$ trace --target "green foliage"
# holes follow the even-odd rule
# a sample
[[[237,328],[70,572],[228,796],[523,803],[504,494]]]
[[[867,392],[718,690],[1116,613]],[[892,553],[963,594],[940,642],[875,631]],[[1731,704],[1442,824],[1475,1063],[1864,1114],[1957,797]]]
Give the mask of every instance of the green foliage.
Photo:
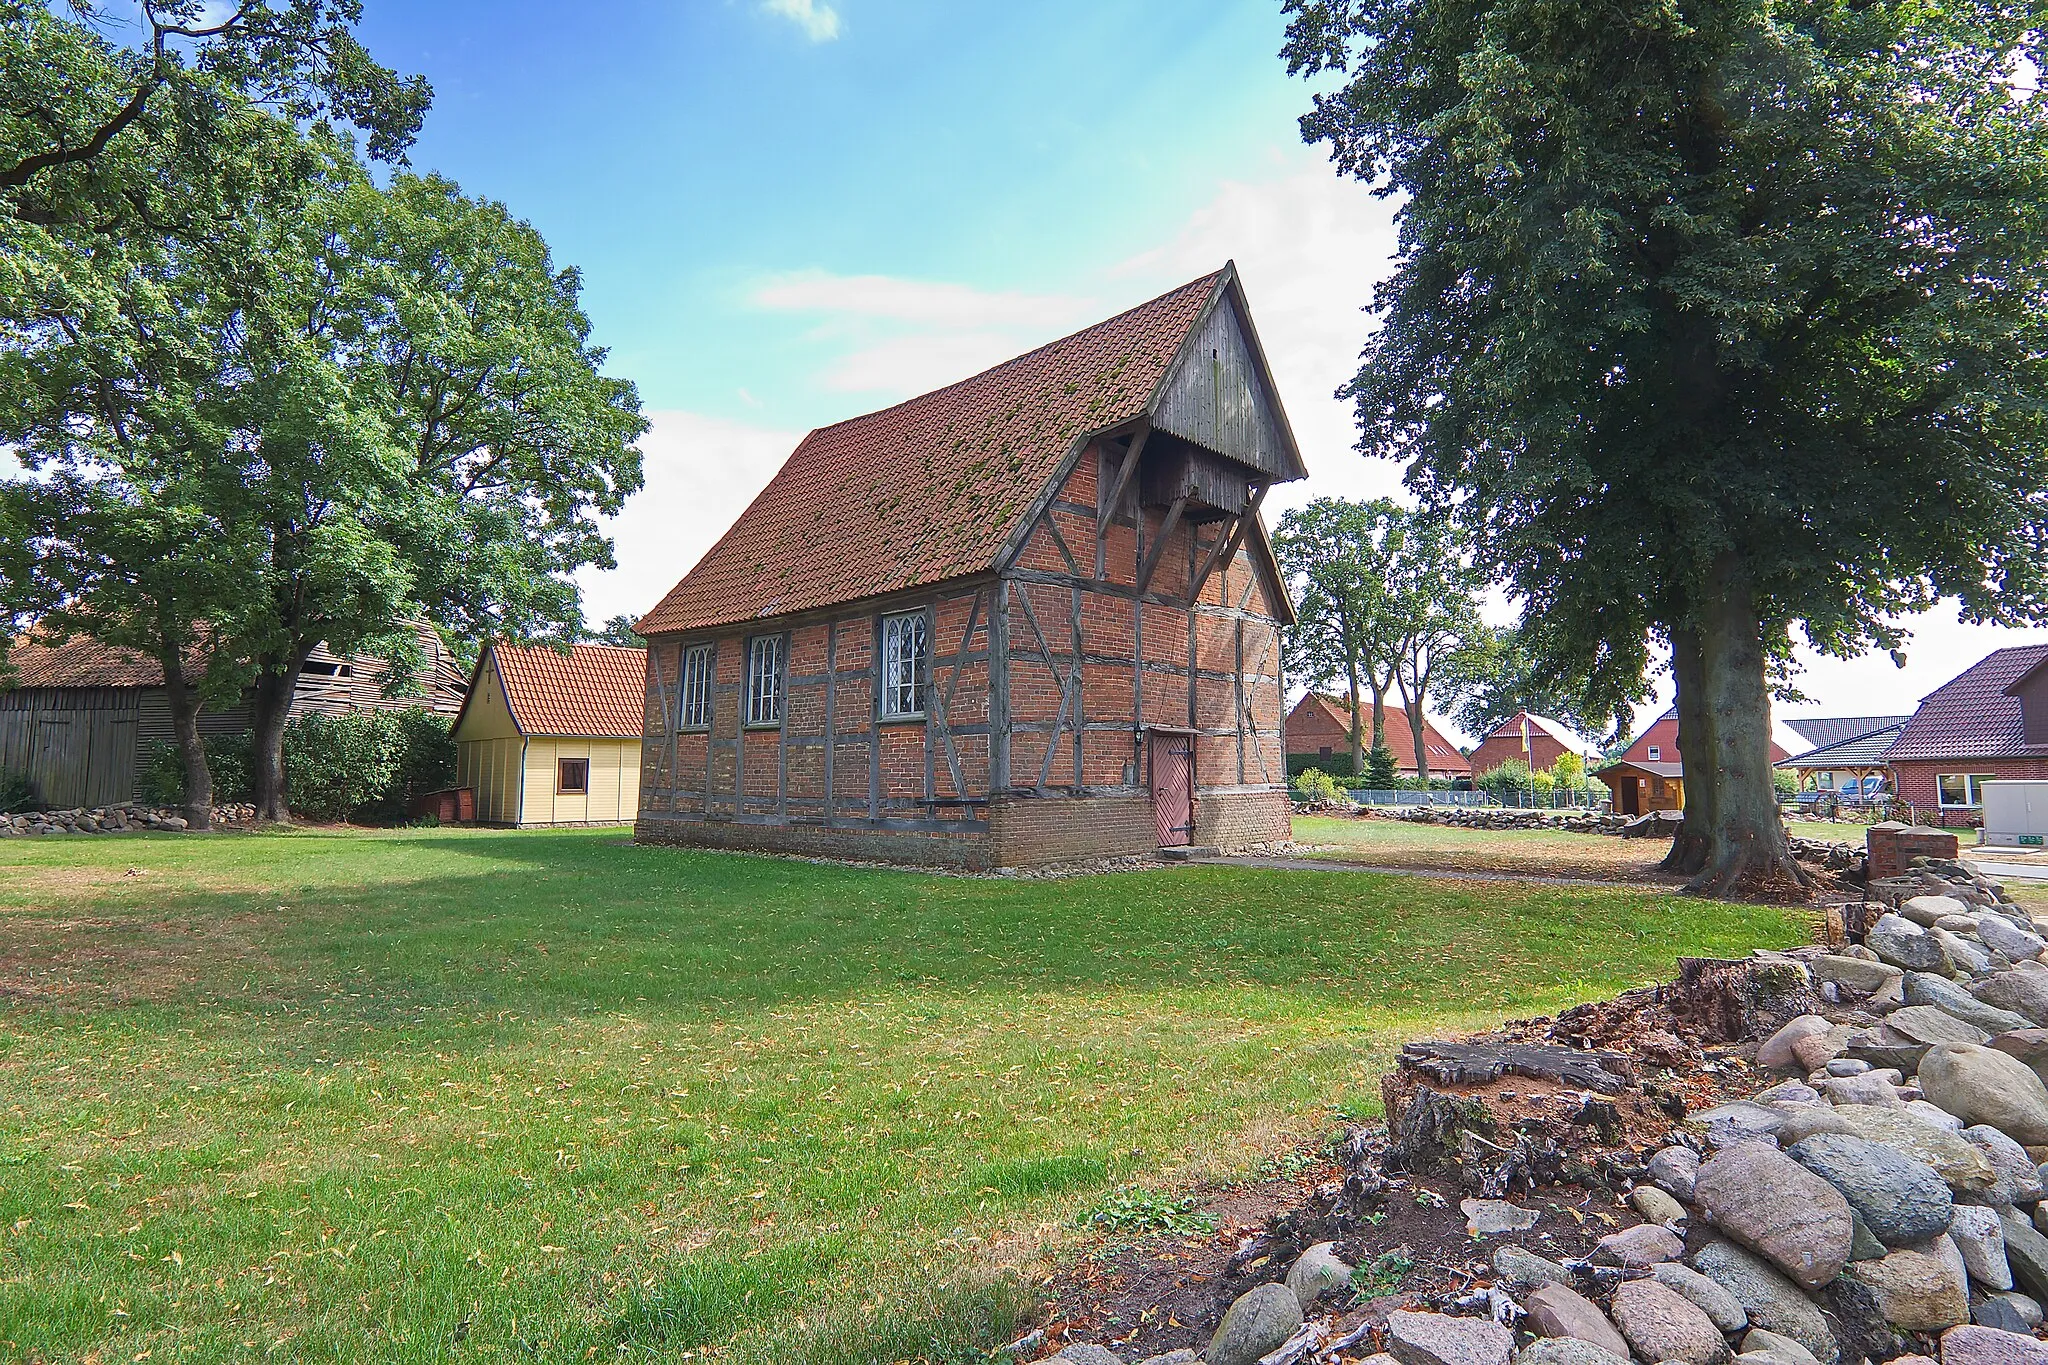
[[[0,771],[0,814],[11,814],[29,811],[37,808],[38,802],[34,786],[27,773],[16,771]]]
[[[1773,774],[1774,791],[1782,799],[1788,799],[1797,795],[1799,791],[1799,779],[1795,772],[1785,769],[1774,769]]]
[[[1339,785],[1332,777],[1315,768],[1309,768],[1294,778],[1293,789],[1296,800],[1315,806],[1326,806],[1346,803],[1348,799]]]
[[[585,632],[583,637],[586,642],[612,645],[631,648],[642,648],[647,642],[632,629],[638,617],[623,614],[610,617],[599,630]]]
[[[1287,757],[1287,769],[1290,779],[1311,768],[1317,768],[1334,776],[1348,777],[1353,775],[1351,758],[1348,753],[1334,753],[1329,755],[1309,754],[1294,754]]]
[[[1398,780],[1398,759],[1392,748],[1385,744],[1378,744],[1367,751],[1364,775],[1369,786],[1379,789],[1392,789]]]
[[[212,799],[216,805],[246,803],[251,799],[248,734],[208,735],[203,742],[212,781]],[[179,806],[185,800],[183,763],[175,744],[157,740],[146,749],[138,776],[138,796],[144,803],[156,806]]]
[[[1535,777],[1526,761],[1518,757],[1509,759],[1484,773],[1474,775],[1474,785],[1499,797],[1514,792],[1530,794],[1537,790]]]
[[[1583,679],[1575,681],[1565,676],[1555,662],[1539,659],[1531,643],[1532,632],[1525,626],[1502,628],[1482,624],[1469,633],[1462,647],[1445,660],[1441,695],[1457,704],[1451,714],[1467,733],[1484,736],[1523,710],[1553,718],[1592,738],[1612,735],[1619,729],[1623,719],[1597,701]],[[1632,702],[1649,696],[1646,686],[1629,697]]]
[[[1412,1254],[1404,1247],[1382,1252],[1368,1259],[1354,1270],[1353,1280],[1354,1302],[1362,1302],[1394,1293],[1415,1266]]]
[[[1079,1226],[1120,1234],[1161,1232],[1179,1236],[1194,1236],[1213,1232],[1218,1225],[1214,1215],[1196,1212],[1196,1200],[1192,1197],[1177,1198],[1131,1186],[1124,1185],[1081,1213],[1077,1220]]]
[[[1560,785],[1573,790],[1583,789],[1588,780],[1584,757],[1574,752],[1566,751],[1558,756],[1552,767],[1553,778]]]
[[[291,809],[320,820],[365,819],[389,822],[401,818],[410,797],[449,786],[454,772],[454,746],[448,720],[418,707],[400,711],[363,710],[336,715],[310,712],[293,720],[286,728],[284,763]]]
[[[1676,13],[1658,0],[1595,7],[1514,0],[1287,0],[1289,69],[1338,79],[1303,121],[1304,135],[1401,204],[1400,260],[1379,288],[1352,396],[1366,453],[1402,460],[1425,509],[1454,517],[1468,530],[1479,563],[1521,599],[1526,647],[1605,715],[1641,691],[1654,637],[1672,644],[1682,713],[1691,706],[1693,743],[1740,745],[1743,790],[1721,791],[1715,764],[1687,784],[1719,859],[1780,848],[1764,785],[1768,661],[1789,654],[1794,633],[1839,656],[1900,644],[1899,618],[1954,596],[1969,619],[2027,624],[2048,612],[2048,100],[2013,90],[2011,74],[2045,64],[2039,9],[1987,0],[1938,5],[1704,1]]]

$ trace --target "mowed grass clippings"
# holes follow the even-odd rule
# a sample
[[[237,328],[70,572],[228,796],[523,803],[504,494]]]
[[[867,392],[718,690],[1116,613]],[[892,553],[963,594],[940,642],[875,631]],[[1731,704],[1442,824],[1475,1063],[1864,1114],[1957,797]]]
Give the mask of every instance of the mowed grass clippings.
[[[437,831],[37,839],[0,844],[0,1359],[440,1361],[469,1355],[574,1360],[714,1353],[735,1361],[947,1360],[992,1343],[1030,1302],[1029,1262],[1111,1190],[1237,1173],[1330,1123],[1334,1108],[1370,1113],[1392,1047],[1403,1038],[1561,1007],[1667,974],[1678,954],[1720,955],[1798,939],[1797,915],[1646,893],[1203,866],[1052,881],[966,879],[630,846],[617,831]]]

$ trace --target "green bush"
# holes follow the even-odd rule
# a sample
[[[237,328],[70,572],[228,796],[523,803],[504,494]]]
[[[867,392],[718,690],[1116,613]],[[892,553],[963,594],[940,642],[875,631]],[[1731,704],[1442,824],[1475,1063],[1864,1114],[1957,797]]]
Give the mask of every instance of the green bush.
[[[250,779],[249,736],[241,734],[204,737],[203,742],[212,779],[212,798],[215,804],[244,803],[254,799]],[[146,804],[158,806],[180,806],[184,800],[184,769],[175,743],[159,740],[148,747],[138,779],[138,796]]]
[[[1365,774],[1370,786],[1377,789],[1393,789],[1398,781],[1398,770],[1396,756],[1391,748],[1383,743],[1373,747],[1366,755]]]
[[[1310,769],[1316,769],[1337,777],[1349,777],[1354,773],[1349,753],[1329,754],[1290,754],[1287,758],[1287,772],[1290,779]]]
[[[418,707],[401,711],[363,711],[339,715],[309,713],[290,722],[285,735],[286,795],[293,810],[317,819],[399,820],[412,797],[448,786],[454,778],[455,748],[448,719]]]
[[[36,808],[38,804],[36,793],[32,782],[26,773],[15,771],[0,772],[0,814],[11,814],[28,811]]]
[[[1776,769],[1773,777],[1775,792],[1780,799],[1789,799],[1796,796],[1800,789],[1798,778],[1794,770]]]
[[[1340,804],[1348,799],[1333,778],[1317,769],[1311,768],[1298,775],[1293,784],[1295,799],[1311,805],[1327,805]]]

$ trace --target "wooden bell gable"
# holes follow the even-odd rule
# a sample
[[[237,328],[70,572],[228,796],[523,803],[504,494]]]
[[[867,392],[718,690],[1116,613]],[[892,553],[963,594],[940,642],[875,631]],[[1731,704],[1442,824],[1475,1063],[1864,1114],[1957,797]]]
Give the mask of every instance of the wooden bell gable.
[[[1166,433],[1247,468],[1247,477],[1264,485],[1304,478],[1307,473],[1257,339],[1233,264],[1224,270],[1214,300],[1181,347],[1174,364],[1157,389],[1149,412],[1153,430]]]

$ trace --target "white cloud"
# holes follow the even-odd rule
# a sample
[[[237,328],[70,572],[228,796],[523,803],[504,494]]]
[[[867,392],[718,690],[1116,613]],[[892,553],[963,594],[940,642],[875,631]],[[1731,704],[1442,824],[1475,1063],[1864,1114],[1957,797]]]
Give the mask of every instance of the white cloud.
[[[652,427],[641,443],[646,484],[607,525],[619,567],[609,572],[586,570],[580,576],[586,619],[596,624],[621,613],[639,616],[653,607],[710,548],[765,485],[802,437],[800,433],[752,426],[681,411],[653,411],[646,414]]]
[[[787,19],[793,23],[813,42],[826,42],[834,40],[840,35],[840,17],[832,5],[821,0],[762,0],[762,12]]]

